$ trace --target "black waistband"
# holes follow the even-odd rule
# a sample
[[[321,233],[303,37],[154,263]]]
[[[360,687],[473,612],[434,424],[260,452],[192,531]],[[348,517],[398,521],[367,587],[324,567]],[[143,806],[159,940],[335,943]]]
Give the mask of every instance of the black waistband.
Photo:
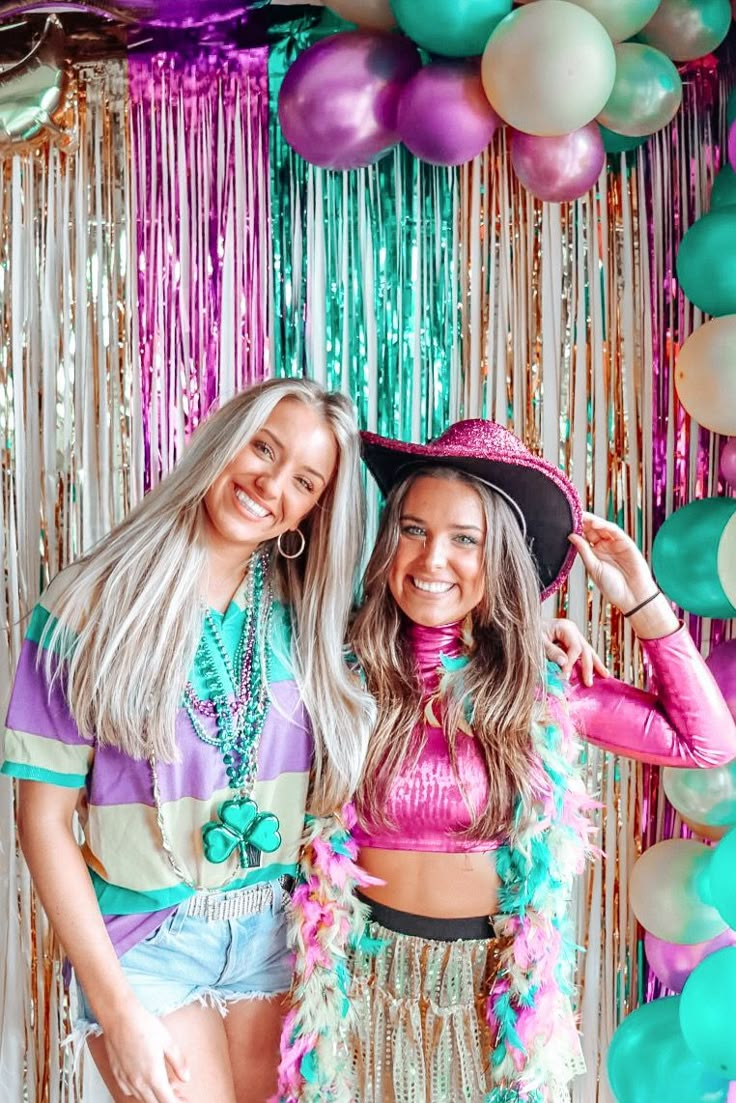
[[[495,937],[493,922],[489,916],[466,917],[459,918],[427,917],[398,910],[370,899],[358,890],[356,894],[360,900],[370,907],[370,919],[396,933],[442,942],[483,939],[487,940]]]

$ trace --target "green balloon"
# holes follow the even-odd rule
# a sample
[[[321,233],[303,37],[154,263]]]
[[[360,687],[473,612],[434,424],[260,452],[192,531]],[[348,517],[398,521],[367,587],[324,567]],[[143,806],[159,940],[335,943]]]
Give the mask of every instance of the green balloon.
[[[417,44],[433,53],[454,57],[467,57],[481,55],[491,34],[500,21],[511,12],[512,0],[390,0],[393,13],[397,23],[403,32]]]
[[[676,261],[677,275],[682,291],[692,303],[706,313],[715,316],[736,314],[736,220],[736,211],[728,207],[703,215],[689,228],[679,245]]]
[[[605,150],[610,154],[617,154],[634,150],[643,144],[647,139],[649,135],[639,136],[629,136],[616,133],[601,124],[599,124]]]
[[[730,618],[736,616],[736,610],[729,600],[720,583],[718,573],[718,548],[723,529],[736,511],[736,499],[711,497],[694,501],[672,513],[657,532],[652,549],[652,565],[658,584],[671,600],[684,609],[696,615],[717,618]]]
[[[638,1008],[625,1018],[612,1037],[607,1056],[607,1071],[611,1089],[618,1103],[727,1103],[729,1085],[727,1079],[714,1074],[692,1055],[684,1044],[680,1024],[680,996],[657,999]]]
[[[723,919],[732,928],[736,929],[736,828],[727,833],[718,844],[711,858],[708,871],[709,903],[716,908]]]
[[[710,211],[717,210],[725,207],[736,205],[736,174],[728,163],[723,166],[714,179],[710,197]]]
[[[736,1079],[736,976],[736,946],[729,946],[713,952],[698,965],[686,980],[680,999],[680,1024],[685,1043],[694,1057],[713,1072],[730,1080]]]
[[[616,46],[616,74],[612,92],[603,109],[597,117],[599,122],[618,133],[633,136],[647,136],[661,129],[669,123],[678,111],[682,98],[682,82],[675,64],[661,51],[641,43],[625,42]]]

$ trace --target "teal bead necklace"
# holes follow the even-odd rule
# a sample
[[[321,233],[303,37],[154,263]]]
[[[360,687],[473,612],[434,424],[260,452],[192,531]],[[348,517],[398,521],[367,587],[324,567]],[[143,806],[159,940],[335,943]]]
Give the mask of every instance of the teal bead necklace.
[[[258,749],[267,713],[269,673],[268,650],[259,646],[259,626],[263,625],[265,640],[269,637],[273,599],[268,575],[269,553],[257,551],[251,557],[245,601],[246,606],[243,627],[232,664],[217,623],[209,609],[205,614],[203,630],[195,657],[195,665],[203,676],[208,696],[200,700],[190,682],[185,686],[183,704],[196,735],[204,742],[221,750],[230,788],[238,795],[220,804],[216,818],[202,826],[204,856],[212,863],[223,863],[237,850],[239,861],[235,871],[260,866],[263,851],[270,854],[281,845],[278,819],[274,814],[261,812],[251,795],[257,777]],[[192,885],[175,859],[163,825],[157,773],[153,759],[151,763],[158,822],[165,850],[174,869],[183,880]],[[208,734],[199,715],[216,718],[216,735]],[[225,684],[212,650],[213,642],[230,684]]]

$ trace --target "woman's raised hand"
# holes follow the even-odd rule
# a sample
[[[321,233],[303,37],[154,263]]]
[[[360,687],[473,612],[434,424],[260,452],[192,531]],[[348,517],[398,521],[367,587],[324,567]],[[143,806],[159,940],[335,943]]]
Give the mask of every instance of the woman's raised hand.
[[[605,598],[627,616],[640,606],[641,610],[633,615],[630,622],[637,635],[652,638],[665,635],[676,630],[679,623],[665,597],[660,594],[647,562],[635,543],[619,526],[590,513],[583,513],[583,534],[570,534],[569,539],[578,552],[588,573]]]

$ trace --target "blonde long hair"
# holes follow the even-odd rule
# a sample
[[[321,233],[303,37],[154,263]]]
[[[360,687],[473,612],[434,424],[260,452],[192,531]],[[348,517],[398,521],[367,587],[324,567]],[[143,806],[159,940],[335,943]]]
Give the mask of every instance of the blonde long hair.
[[[382,516],[375,546],[366,571],[364,603],[352,627],[352,646],[377,704],[378,720],[368,748],[363,778],[357,794],[358,810],[372,821],[391,827],[384,812],[387,793],[394,779],[419,750],[411,735],[423,717],[422,690],[402,630],[402,615],[388,587],[389,570],[399,542],[401,509],[411,485],[420,476],[464,482],[474,489],[482,504],[486,529],[483,562],[485,581],[483,601],[472,611],[472,639],[467,666],[447,677],[443,705],[445,729],[452,763],[457,775],[457,734],[466,716],[485,759],[489,784],[488,806],[474,820],[467,834],[472,838],[489,839],[509,826],[518,797],[526,808],[530,802],[529,771],[532,749],[530,732],[543,680],[543,642],[538,576],[512,507],[481,481],[456,469],[430,467],[413,472],[390,493]]]
[[[373,702],[345,666],[343,647],[364,533],[364,502],[360,482],[358,433],[350,401],[305,379],[271,380],[247,390],[224,405],[197,429],[179,464],[95,548],[55,580],[49,605],[57,621],[50,624],[45,641],[49,676],[59,671],[51,652],[62,652],[65,694],[72,714],[82,734],[139,759],[154,753],[163,761],[175,758],[175,719],[202,629],[202,598],[208,566],[202,502],[212,483],[267,420],[274,407],[285,398],[293,398],[320,412],[336,439],[339,454],[335,473],[315,508],[302,525],[307,547],[299,560],[284,560],[274,551],[270,562],[276,591],[292,609],[292,659],[295,675],[316,739],[312,802],[317,812],[333,810],[353,792],[359,778],[373,716]]]

